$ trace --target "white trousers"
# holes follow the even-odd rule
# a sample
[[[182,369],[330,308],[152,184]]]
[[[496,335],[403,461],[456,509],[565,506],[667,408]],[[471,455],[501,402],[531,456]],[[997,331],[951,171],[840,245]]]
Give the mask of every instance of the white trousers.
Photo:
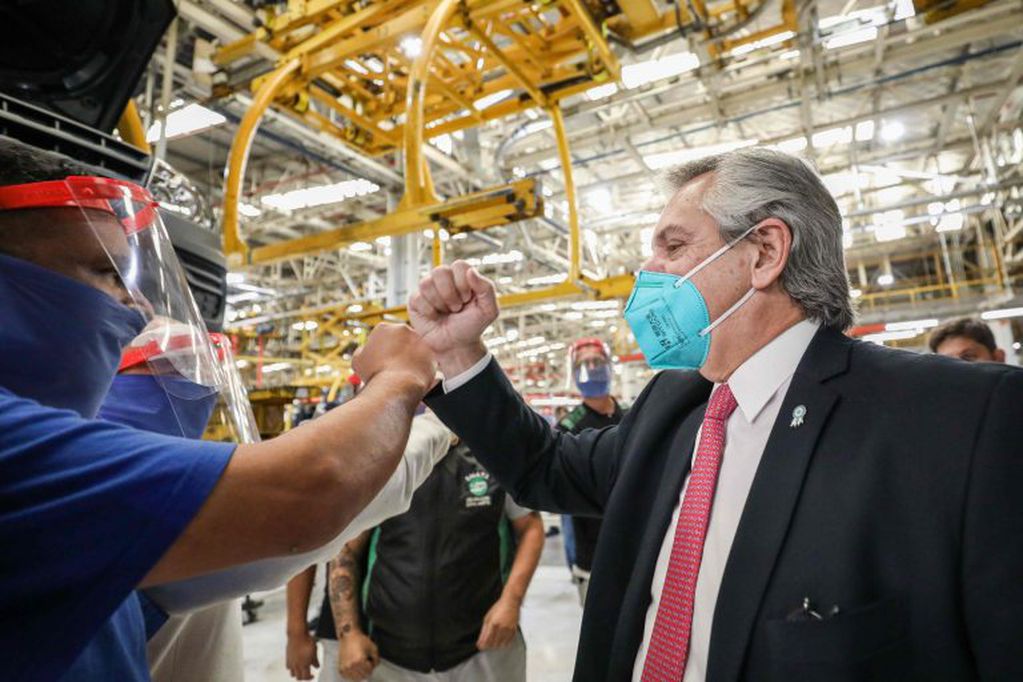
[[[512,643],[507,647],[480,652],[457,666],[443,672],[420,673],[403,668],[382,659],[367,682],[526,682],[526,646],[520,631]],[[343,678],[338,671],[339,649],[337,640],[319,640],[324,650],[317,682],[365,682]]]

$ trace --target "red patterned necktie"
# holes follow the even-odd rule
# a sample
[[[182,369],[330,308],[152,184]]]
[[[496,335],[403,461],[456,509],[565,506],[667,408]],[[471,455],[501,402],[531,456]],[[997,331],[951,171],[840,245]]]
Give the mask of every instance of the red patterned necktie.
[[[738,404],[727,384],[723,384],[712,394],[705,414],[695,460],[684,496],[674,538],[669,564],[643,669],[642,682],[682,682],[689,649],[695,592],[707,529],[725,442],[726,422]]]

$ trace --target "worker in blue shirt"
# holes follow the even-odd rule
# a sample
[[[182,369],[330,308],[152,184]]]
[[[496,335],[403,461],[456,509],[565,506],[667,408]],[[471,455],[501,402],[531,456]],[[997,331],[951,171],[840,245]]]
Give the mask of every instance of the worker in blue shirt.
[[[313,549],[335,537],[376,495],[400,460],[416,405],[435,380],[433,357],[412,331],[399,325],[378,325],[354,361],[367,386],[360,396],[306,427],[265,443],[239,445],[190,440],[136,430],[94,418],[115,374],[122,348],[157,316],[187,322],[197,315],[181,274],[163,270],[173,253],[151,195],[132,183],[89,176],[71,160],[0,138],[0,428],[0,617],[0,664],[5,680],[40,682],[58,679],[76,659],[85,645],[137,587],[179,580],[241,563]],[[202,361],[191,363],[183,374],[199,385],[216,385]],[[63,625],[58,637],[52,636],[55,621]]]

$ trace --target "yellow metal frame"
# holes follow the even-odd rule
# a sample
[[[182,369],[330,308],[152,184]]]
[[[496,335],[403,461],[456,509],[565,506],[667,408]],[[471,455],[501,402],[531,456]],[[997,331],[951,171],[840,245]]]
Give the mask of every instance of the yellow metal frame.
[[[130,98],[117,124],[117,129],[122,139],[133,146],[147,154],[152,154],[152,149],[146,138],[146,131],[134,100]]]

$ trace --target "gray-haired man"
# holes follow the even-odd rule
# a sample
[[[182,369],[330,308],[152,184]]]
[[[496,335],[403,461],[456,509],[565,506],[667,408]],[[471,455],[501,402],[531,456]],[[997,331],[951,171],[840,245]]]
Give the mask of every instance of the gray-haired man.
[[[522,402],[479,339],[498,313],[493,285],[463,262],[435,269],[409,302],[412,323],[435,353],[446,380],[426,401],[523,506],[555,512],[604,515],[577,657],[575,680],[932,680],[1023,679],[1023,583],[1018,576],[1023,560],[1023,432],[1023,372],[994,365],[980,367],[863,344],[841,334],[853,321],[836,204],[812,169],[799,159],[769,150],[749,149],[696,161],[669,175],[675,189],[654,232],[652,256],[642,270],[624,314],[651,366],[661,368],[620,425],[575,435],[554,432]]]

